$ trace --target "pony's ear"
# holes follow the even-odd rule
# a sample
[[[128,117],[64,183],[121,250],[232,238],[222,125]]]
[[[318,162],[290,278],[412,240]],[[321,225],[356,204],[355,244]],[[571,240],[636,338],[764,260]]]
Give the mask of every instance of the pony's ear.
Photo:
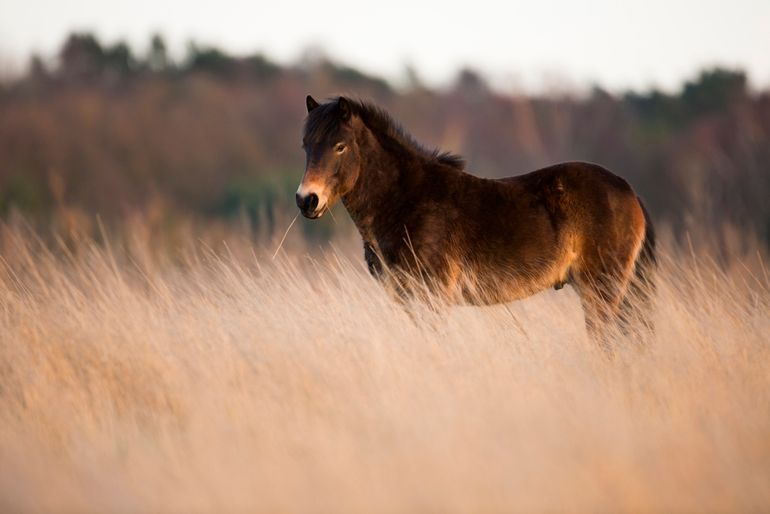
[[[342,121],[346,121],[350,119],[351,111],[351,107],[349,102],[346,98],[341,96],[338,100],[338,107]]]
[[[313,99],[311,95],[307,95],[306,100],[306,105],[308,114],[310,112],[319,106],[319,103],[314,99]]]

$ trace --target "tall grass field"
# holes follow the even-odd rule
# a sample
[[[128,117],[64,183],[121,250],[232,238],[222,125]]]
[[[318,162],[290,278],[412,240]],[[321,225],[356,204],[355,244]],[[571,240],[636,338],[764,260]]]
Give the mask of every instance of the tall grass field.
[[[547,291],[523,301],[494,307],[398,305],[367,273],[358,249],[284,247],[273,260],[274,247],[242,240],[208,244],[191,235],[166,246],[153,244],[136,233],[111,240],[40,238],[30,229],[7,225],[0,228],[0,512],[384,512],[756,512],[770,510],[770,284],[762,259],[716,263],[705,253],[662,246],[652,336],[613,335],[611,356],[587,337],[579,301],[572,288]]]

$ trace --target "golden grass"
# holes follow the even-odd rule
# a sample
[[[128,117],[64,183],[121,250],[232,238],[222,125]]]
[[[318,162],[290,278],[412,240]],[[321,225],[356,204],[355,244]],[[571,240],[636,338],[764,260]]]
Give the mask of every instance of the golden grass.
[[[313,260],[298,251],[271,261],[272,247],[251,253],[247,246],[217,252],[192,243],[182,254],[117,246],[110,250],[88,242],[50,252],[26,232],[4,228],[0,277],[0,511],[105,512],[275,512],[758,511],[770,509],[770,297],[766,277],[724,272],[686,257],[663,259],[656,315],[657,332],[644,349],[619,335],[611,361],[586,336],[578,299],[568,287],[504,307],[456,307],[440,314],[416,305],[410,318],[367,275],[358,255],[349,259],[329,251]]]

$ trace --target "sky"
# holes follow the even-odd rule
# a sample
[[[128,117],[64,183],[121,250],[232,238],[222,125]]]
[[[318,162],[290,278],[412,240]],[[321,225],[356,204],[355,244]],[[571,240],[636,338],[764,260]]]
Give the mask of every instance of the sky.
[[[596,84],[613,91],[654,87],[671,90],[705,66],[720,65],[746,69],[754,88],[770,88],[770,0],[649,0],[628,2],[621,0],[531,0],[526,2],[474,0],[455,3],[411,0],[315,2],[218,0],[210,3],[187,0],[20,0],[0,0],[0,67],[21,70],[32,52],[52,57],[69,31],[93,31],[107,44],[125,38],[137,52],[146,50],[151,33],[162,33],[175,55],[182,56],[189,40],[216,45],[237,55],[260,51],[281,63],[293,63],[309,50],[321,48],[335,60],[384,77],[396,83],[404,79],[406,66],[411,66],[425,83],[436,86],[449,83],[459,69],[466,66],[483,72],[498,89],[529,90],[581,88]]]

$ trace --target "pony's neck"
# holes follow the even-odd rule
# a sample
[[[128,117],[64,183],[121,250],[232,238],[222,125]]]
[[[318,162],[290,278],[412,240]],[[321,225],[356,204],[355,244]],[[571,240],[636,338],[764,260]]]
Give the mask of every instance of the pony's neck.
[[[402,218],[406,204],[415,200],[414,185],[420,181],[425,168],[419,161],[423,158],[401,141],[386,137],[379,137],[363,124],[359,137],[361,164],[359,176],[352,190],[342,197],[342,201],[365,241],[373,243],[388,230],[403,230]]]

